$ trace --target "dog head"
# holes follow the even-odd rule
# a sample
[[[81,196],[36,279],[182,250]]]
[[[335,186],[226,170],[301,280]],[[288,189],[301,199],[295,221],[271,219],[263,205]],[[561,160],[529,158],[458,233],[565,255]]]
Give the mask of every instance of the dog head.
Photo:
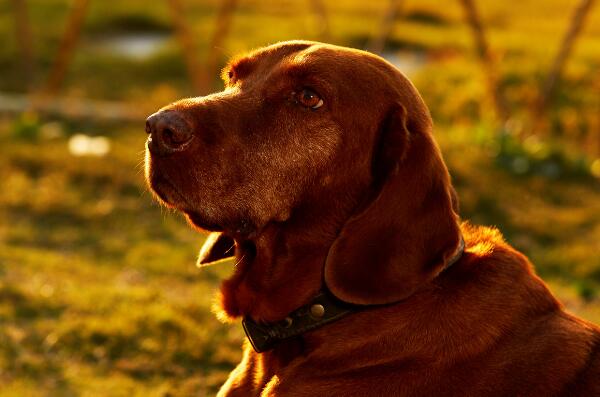
[[[290,223],[301,209],[324,208],[335,214],[337,235],[329,242],[327,256],[323,258],[322,279],[332,293],[342,300],[359,304],[388,303],[402,299],[439,272],[455,251],[460,241],[456,203],[447,170],[432,136],[432,122],[428,110],[414,86],[395,67],[379,57],[366,52],[313,42],[294,41],[273,45],[232,60],[224,70],[225,90],[205,97],[186,99],[170,104],[148,118],[146,128],[149,135],[146,160],[146,177],[152,189],[164,204],[182,211],[194,226],[217,233],[211,237],[200,258],[201,262],[221,258],[233,240],[248,240],[260,235],[267,225]],[[319,229],[318,219],[310,226]]]

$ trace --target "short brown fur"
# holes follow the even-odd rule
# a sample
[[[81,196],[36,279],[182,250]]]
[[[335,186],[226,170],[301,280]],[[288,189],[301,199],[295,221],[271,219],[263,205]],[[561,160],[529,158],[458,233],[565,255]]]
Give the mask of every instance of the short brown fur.
[[[246,315],[260,322],[280,321],[325,288],[342,300],[366,307],[337,321],[284,342],[266,353],[257,353],[246,343],[242,360],[218,394],[224,396],[600,396],[600,328],[566,313],[535,273],[528,259],[507,244],[497,230],[459,222],[456,195],[433,135],[430,113],[415,88],[397,69],[379,57],[360,51],[313,42],[293,41],[262,48],[233,61],[223,74],[228,87],[221,93],[175,102],[160,111],[177,115],[193,128],[193,138],[186,149],[167,156],[148,151],[146,172],[149,183],[162,203],[185,212],[193,226],[215,232],[198,260],[203,263],[227,256],[229,247],[235,245],[236,266],[233,276],[221,284],[220,311],[231,319]],[[303,108],[293,96],[308,86],[325,101],[319,109]],[[463,237],[467,246],[459,262],[444,270]]]

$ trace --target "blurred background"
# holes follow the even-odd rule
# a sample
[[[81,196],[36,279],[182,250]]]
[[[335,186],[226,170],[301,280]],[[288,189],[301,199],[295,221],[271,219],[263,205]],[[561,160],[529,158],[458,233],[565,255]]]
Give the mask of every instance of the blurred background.
[[[532,258],[538,272],[571,312],[600,323],[600,5],[591,0],[522,0],[515,2],[485,0],[370,0],[156,0],[101,1],[97,0],[12,0],[0,2],[0,306],[0,396],[174,396],[213,395],[240,357],[243,330],[239,324],[221,325],[209,310],[220,279],[227,276],[232,264],[199,270],[193,265],[204,236],[192,231],[180,216],[155,205],[143,181],[144,120],[147,115],[175,99],[220,91],[219,70],[231,55],[282,40],[311,39],[375,51],[394,63],[412,79],[428,104],[436,124],[435,131],[460,196],[462,217],[475,223],[498,226],[509,242]]]

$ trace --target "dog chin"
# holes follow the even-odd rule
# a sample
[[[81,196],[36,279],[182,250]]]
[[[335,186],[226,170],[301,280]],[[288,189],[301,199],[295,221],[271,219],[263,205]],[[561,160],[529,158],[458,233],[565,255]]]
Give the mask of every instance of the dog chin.
[[[183,211],[189,223],[194,227],[203,231],[216,232],[221,232],[225,229],[220,225],[216,223],[208,221],[206,218],[196,212],[190,211]]]
[[[192,226],[200,231],[217,232],[223,232],[235,239],[245,240],[255,237],[260,230],[251,221],[244,219],[233,219],[229,220],[222,219],[216,222],[210,220],[206,217],[195,211],[183,211],[187,219]]]

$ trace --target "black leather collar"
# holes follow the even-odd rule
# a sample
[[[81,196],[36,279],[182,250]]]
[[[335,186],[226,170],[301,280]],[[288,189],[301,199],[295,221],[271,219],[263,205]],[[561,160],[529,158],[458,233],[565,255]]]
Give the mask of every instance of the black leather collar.
[[[259,353],[272,349],[275,345],[283,340],[297,336],[336,320],[350,313],[365,309],[369,306],[351,304],[343,302],[336,298],[328,291],[323,291],[313,298],[311,302],[293,311],[283,321],[267,324],[260,324],[246,316],[242,321],[243,328],[254,350]],[[442,272],[459,260],[463,254],[465,244],[462,236],[456,252],[446,265]]]
[[[330,292],[321,292],[308,304],[303,306],[289,314],[284,320],[276,323],[266,324],[260,324],[254,321],[249,317],[245,317],[242,321],[243,328],[251,344],[256,352],[263,352],[271,349],[279,342],[285,339],[300,335],[306,332],[338,319],[351,312],[357,311],[359,307],[351,304],[345,303],[337,299]]]

